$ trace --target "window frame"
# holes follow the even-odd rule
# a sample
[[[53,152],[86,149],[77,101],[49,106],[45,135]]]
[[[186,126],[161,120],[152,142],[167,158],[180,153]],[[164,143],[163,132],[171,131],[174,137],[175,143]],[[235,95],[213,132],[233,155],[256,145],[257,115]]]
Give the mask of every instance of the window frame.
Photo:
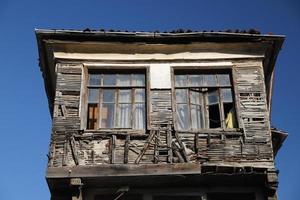
[[[124,131],[138,133],[146,133],[150,126],[149,109],[150,101],[149,103],[150,96],[149,98],[150,93],[149,76],[149,65],[140,65],[136,66],[135,64],[106,64],[100,63],[102,64],[84,64],[83,66],[81,95],[80,96],[80,103],[79,107],[80,107],[79,113],[80,119],[80,125],[81,129],[88,132],[115,131]],[[101,72],[109,73],[109,71],[113,71],[111,72],[117,74],[118,71],[125,71],[129,74],[132,72],[142,72],[145,76],[145,86],[143,87],[145,90],[145,129],[124,128],[113,127],[111,128],[103,128],[87,129],[88,118],[88,104],[89,106],[88,97],[89,75],[91,71],[102,73]],[[129,86],[126,88],[133,88],[135,87]],[[98,105],[98,110],[100,107]],[[114,87],[117,88],[118,86]],[[100,90],[99,93],[100,95]],[[99,101],[100,103],[100,98]]]
[[[229,66],[217,66],[219,65],[213,66],[189,66],[191,65],[184,66],[180,65],[180,66],[173,65],[170,70],[171,76],[171,85],[172,101],[173,119],[174,127],[175,131],[184,132],[213,132],[228,131],[228,132],[232,131],[237,132],[240,128],[240,124],[238,101],[237,90],[235,82],[236,78],[235,70],[233,65]],[[230,75],[231,86],[233,105],[235,109],[236,120],[237,126],[236,128],[227,128],[223,125],[225,122],[225,118],[222,113],[224,113],[223,108],[223,105],[219,105],[220,111],[220,117],[223,116],[224,120],[220,122],[222,127],[216,128],[191,129],[184,130],[178,129],[177,112],[176,92],[175,79],[176,72],[180,71],[183,74],[201,74],[201,70],[205,74],[220,74],[224,71]],[[207,118],[204,113],[204,118],[205,127],[209,127]],[[221,87],[216,87],[219,94],[219,104],[221,103],[221,96],[219,92]],[[189,107],[190,111],[190,101],[188,101]],[[189,121],[189,126],[191,126],[191,121]],[[207,107],[205,107],[206,111],[207,114]],[[191,88],[190,86],[185,88]],[[191,113],[189,111],[189,116]]]

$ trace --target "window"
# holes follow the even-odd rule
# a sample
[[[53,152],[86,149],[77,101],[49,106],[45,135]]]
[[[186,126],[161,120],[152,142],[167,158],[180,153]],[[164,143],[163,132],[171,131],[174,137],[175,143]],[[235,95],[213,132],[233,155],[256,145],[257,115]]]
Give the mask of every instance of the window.
[[[218,73],[209,73],[209,71],[201,71],[199,74],[191,71],[181,71],[177,70],[175,73],[175,92],[176,110],[177,130],[193,130],[219,128],[228,129],[237,127],[234,105],[232,83],[230,73],[225,71],[221,71]]]
[[[110,128],[145,129],[146,123],[146,119],[145,115],[146,111],[146,98],[145,73],[138,71],[132,71],[128,72],[122,71],[110,71],[90,71],[88,81],[88,102],[87,125],[87,129]]]

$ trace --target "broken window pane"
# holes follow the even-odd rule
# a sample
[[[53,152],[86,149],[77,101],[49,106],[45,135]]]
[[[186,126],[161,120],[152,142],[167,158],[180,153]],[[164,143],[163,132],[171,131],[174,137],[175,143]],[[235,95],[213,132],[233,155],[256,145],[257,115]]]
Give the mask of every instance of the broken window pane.
[[[88,102],[91,103],[98,103],[99,101],[99,89],[89,89],[88,92]]]
[[[115,86],[116,84],[116,75],[114,74],[103,74],[103,85],[108,86]]]
[[[103,128],[110,128],[114,127],[114,123],[115,109],[115,104],[109,103],[103,103],[102,106],[100,114],[101,116],[101,123],[100,127]]]
[[[189,129],[188,110],[188,105],[186,104],[177,104],[177,115],[178,129],[181,130],[185,130]]]
[[[230,81],[230,77],[229,74],[218,74],[217,77],[218,77],[218,81],[220,86],[229,86],[231,85]]]
[[[131,126],[131,106],[133,105],[129,104],[119,104],[118,108],[117,119],[117,127],[122,128],[130,128]]]
[[[188,81],[187,75],[176,75],[175,78],[175,86],[180,86],[178,87],[183,86],[187,86],[187,79]]]
[[[220,113],[219,104],[213,104],[215,105],[210,105],[209,108],[209,128],[217,128],[221,127]]]
[[[208,94],[208,103],[209,105],[218,104],[219,102],[219,95],[217,91],[215,89],[214,91],[210,91]]]
[[[212,74],[206,70],[201,74],[198,72],[194,73],[189,70],[190,74],[183,74],[182,70],[180,70],[181,75],[175,74],[175,94],[177,121],[178,119],[177,126],[179,130],[214,128],[225,128],[238,127],[235,124],[236,119],[235,115],[231,82],[231,77],[229,73]],[[228,122],[224,123],[228,118]]]
[[[132,77],[132,86],[145,86],[145,75],[143,74],[133,74]]]
[[[209,128],[217,128],[221,127],[220,113],[219,104],[219,94],[217,90],[213,90],[215,91],[210,91],[208,94],[209,116]]]
[[[89,77],[89,85],[101,85],[101,74],[90,74]]]
[[[120,86],[130,86],[130,80],[131,82],[130,78],[131,80],[130,76],[131,78],[130,74],[119,74],[117,80],[117,85]]]
[[[115,90],[113,89],[103,89],[103,102],[106,103],[111,103],[115,102]]]
[[[179,103],[187,103],[187,90],[185,89],[176,89],[176,102]]]
[[[136,129],[144,129],[145,127],[145,112],[146,114],[145,109],[145,104],[143,103],[137,103],[139,104],[135,104],[134,114],[133,119],[134,117],[133,122],[133,128]]]

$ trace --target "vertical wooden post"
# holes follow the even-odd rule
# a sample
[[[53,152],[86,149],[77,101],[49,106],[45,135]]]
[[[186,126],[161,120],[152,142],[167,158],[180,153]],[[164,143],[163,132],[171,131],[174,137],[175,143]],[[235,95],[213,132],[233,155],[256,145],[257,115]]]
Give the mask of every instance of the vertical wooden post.
[[[112,135],[111,142],[111,164],[114,164],[115,162],[115,154],[116,140],[116,135]]]
[[[198,145],[199,141],[197,140],[199,140],[199,136],[197,132],[195,135],[194,142],[195,153],[198,154]]]
[[[168,163],[172,163],[172,157],[173,155],[172,146],[171,142],[172,144],[172,135],[171,130],[172,129],[168,128],[167,133],[167,140],[168,156]]]
[[[128,163],[128,159],[129,147],[130,139],[130,135],[127,135],[126,138],[124,148],[124,164],[127,164]]]

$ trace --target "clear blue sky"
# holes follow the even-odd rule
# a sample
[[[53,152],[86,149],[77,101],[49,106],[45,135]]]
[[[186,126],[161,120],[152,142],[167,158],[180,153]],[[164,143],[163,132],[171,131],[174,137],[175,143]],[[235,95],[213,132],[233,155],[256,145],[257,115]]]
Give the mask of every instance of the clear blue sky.
[[[299,117],[300,111],[298,102],[300,98],[299,84],[300,70],[299,66],[300,34],[300,2],[296,0],[274,0],[230,1],[172,0],[149,1],[136,0],[118,1],[76,0],[72,1],[56,0],[47,1],[39,0],[19,0],[0,0],[0,59],[1,63],[0,84],[1,89],[0,110],[0,200],[14,200],[27,199],[38,200],[50,198],[45,179],[45,173],[51,125],[51,120],[48,110],[47,101],[42,78],[38,65],[38,56],[34,28],[79,29],[89,28],[96,29],[146,30],[144,31],[167,30],[182,28],[187,28],[195,30],[207,30],[242,29],[257,28],[263,33],[285,34],[287,38],[277,61],[272,116],[272,124],[281,129],[286,130],[289,134],[288,138],[276,159],[277,166],[280,170],[280,177],[279,194],[280,200],[300,199],[300,168],[299,133],[296,128],[300,123]]]

